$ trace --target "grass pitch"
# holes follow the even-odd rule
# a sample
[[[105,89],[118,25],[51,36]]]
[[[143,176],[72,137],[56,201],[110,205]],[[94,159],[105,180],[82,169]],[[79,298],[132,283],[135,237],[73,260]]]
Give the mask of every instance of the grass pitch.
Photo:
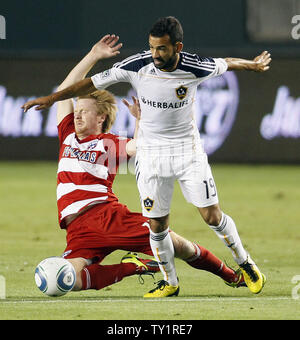
[[[296,277],[300,275],[300,256],[299,251],[300,233],[299,229],[300,211],[299,207],[300,197],[300,168],[296,166],[258,166],[212,165],[222,209],[234,218],[244,245],[260,268],[267,276],[266,286],[259,295],[252,295],[247,288],[233,289],[224,285],[221,279],[209,273],[193,269],[180,260],[175,260],[181,288],[179,297],[160,300],[142,299],[143,294],[154,287],[152,277],[146,277],[144,285],[139,284],[137,276],[129,277],[118,283],[99,291],[72,292],[61,298],[51,298],[44,295],[36,288],[34,280],[35,266],[44,258],[55,255],[61,255],[65,247],[65,232],[58,228],[55,191],[56,187],[56,162],[0,162],[0,182],[1,194],[0,217],[0,278],[6,282],[5,299],[0,299],[0,319],[45,320],[56,319],[139,320],[188,320],[221,319],[236,320],[289,319],[300,320],[300,287]],[[202,220],[194,207],[185,202],[178,186],[174,192],[171,215],[171,228],[188,239],[198,242],[213,252],[219,257],[234,266],[230,252]],[[118,175],[113,189],[122,201],[133,211],[140,211],[138,195],[134,175]],[[124,252],[117,251],[106,258],[103,264],[119,263]],[[157,274],[156,280],[162,279],[161,274]]]

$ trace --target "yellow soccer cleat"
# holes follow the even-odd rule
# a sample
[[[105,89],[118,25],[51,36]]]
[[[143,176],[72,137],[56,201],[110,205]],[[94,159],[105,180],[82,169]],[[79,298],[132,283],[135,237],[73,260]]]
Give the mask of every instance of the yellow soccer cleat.
[[[250,257],[248,254],[247,260],[244,263],[240,265],[240,268],[243,274],[244,280],[247,285],[249,289],[252,293],[256,294],[260,293],[266,281],[266,278],[264,274],[262,274],[254,262]]]
[[[166,281],[163,280],[159,281],[157,286],[155,289],[151,290],[143,296],[145,297],[143,298],[161,298],[166,297],[177,296],[179,293],[179,288],[178,284],[177,286],[168,285],[170,284]]]
[[[158,262],[153,258],[151,259],[145,259],[139,258],[137,254],[129,252],[121,258],[121,263],[132,263],[136,265],[137,269],[136,268],[137,274],[141,275],[146,274],[155,273],[160,271]]]

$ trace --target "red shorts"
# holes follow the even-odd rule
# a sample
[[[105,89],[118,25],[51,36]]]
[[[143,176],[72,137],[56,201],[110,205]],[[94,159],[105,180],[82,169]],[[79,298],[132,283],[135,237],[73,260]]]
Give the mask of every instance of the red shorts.
[[[75,219],[67,228],[67,246],[64,253],[64,258],[73,258],[82,257],[88,259],[93,259],[93,262],[101,262],[105,256],[116,250],[123,250],[143,253],[148,255],[152,255],[149,239],[149,230],[147,225],[148,219],[141,214],[132,212],[124,205],[118,202],[112,202],[110,203],[98,204],[93,207]]]

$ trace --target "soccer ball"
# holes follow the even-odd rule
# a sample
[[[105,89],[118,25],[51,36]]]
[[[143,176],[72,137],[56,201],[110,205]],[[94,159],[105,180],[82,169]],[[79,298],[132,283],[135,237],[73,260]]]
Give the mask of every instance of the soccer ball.
[[[40,262],[37,266],[35,270],[35,281],[38,288],[45,294],[52,297],[64,295],[73,289],[76,281],[76,273],[73,266],[70,262],[63,258],[59,257],[49,257]]]

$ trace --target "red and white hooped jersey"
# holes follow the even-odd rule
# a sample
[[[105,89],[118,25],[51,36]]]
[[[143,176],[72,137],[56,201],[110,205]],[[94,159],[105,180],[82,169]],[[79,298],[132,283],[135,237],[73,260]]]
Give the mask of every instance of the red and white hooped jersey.
[[[89,205],[114,201],[118,200],[112,190],[112,185],[120,163],[127,160],[126,145],[129,139],[108,133],[104,133],[97,135],[91,135],[82,140],[78,139],[75,133],[74,122],[74,114],[70,113],[58,126],[58,133],[60,145],[58,169],[57,172],[57,202],[60,227],[66,228],[64,220],[67,216],[77,213]]]

